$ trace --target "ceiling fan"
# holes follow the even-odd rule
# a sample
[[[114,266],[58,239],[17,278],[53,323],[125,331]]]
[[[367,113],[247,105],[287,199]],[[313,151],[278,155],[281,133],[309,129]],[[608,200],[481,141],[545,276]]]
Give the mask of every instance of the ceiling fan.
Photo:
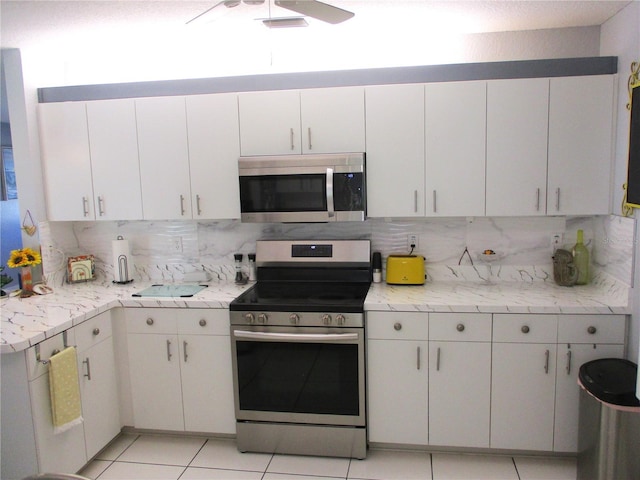
[[[308,17],[332,24],[337,24],[345,21],[353,17],[355,13],[328,4],[317,0],[273,0],[275,5],[295,12]],[[243,3],[248,6],[265,4],[265,0],[221,0],[211,7],[198,15],[187,22],[187,24],[202,20],[210,14],[221,7],[232,8],[236,7]],[[288,24],[295,20],[300,20],[304,22],[304,17],[294,17],[276,18],[272,19],[271,14],[269,19],[263,20],[267,26],[277,26],[278,20],[282,20],[282,26],[298,26]]]

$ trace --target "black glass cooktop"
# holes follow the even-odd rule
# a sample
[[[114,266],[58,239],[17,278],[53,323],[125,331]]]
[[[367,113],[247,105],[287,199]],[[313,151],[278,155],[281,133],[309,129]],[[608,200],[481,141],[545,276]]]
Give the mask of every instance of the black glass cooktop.
[[[369,288],[369,283],[341,283],[287,282],[264,282],[258,283],[231,302],[230,311],[290,311],[311,312],[315,311],[330,312],[359,313],[364,311],[364,301]]]

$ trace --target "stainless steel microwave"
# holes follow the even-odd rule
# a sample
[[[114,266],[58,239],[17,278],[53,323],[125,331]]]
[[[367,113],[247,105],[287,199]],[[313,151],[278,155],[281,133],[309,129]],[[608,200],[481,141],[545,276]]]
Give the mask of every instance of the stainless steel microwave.
[[[365,153],[345,153],[339,154],[270,156],[239,157],[239,170],[241,217],[242,222],[320,222],[363,221],[366,216]]]

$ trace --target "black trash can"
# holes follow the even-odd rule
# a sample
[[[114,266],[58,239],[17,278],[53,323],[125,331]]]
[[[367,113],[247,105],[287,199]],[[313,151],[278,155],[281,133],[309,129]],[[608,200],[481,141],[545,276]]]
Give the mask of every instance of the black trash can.
[[[579,409],[579,432],[577,474],[577,480],[607,480],[640,479],[640,401],[636,396],[637,365],[626,359],[600,359],[585,363],[580,367],[578,383],[581,387]]]

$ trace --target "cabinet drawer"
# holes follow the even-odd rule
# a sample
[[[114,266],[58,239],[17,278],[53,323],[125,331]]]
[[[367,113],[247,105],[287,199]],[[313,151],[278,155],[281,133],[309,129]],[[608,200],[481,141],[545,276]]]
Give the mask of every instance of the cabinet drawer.
[[[556,343],[557,338],[558,322],[557,315],[510,314],[495,314],[493,318],[493,342],[500,342],[529,343]]]
[[[104,313],[97,315],[74,327],[77,348],[79,352],[83,351],[100,342],[103,340],[112,336],[112,328],[110,312],[104,312]]]
[[[158,308],[146,309],[127,309],[126,313],[127,333],[146,333],[169,334],[173,334],[177,333],[177,318],[179,310],[171,308]]]
[[[624,344],[625,336],[625,325],[626,319],[624,315],[559,315],[558,336],[558,343],[595,343],[618,344]]]
[[[487,314],[465,313],[461,314],[451,313],[429,313],[429,340],[447,341],[491,342],[492,320],[491,314]]]
[[[429,314],[418,312],[377,312],[373,311],[366,313],[366,323],[367,337],[373,339],[419,340],[428,340],[428,322]]]
[[[230,335],[230,326],[229,311],[226,309],[196,309],[184,310],[182,309],[177,312],[177,325],[179,334],[196,334],[219,335]]]
[[[26,350],[28,374],[28,380],[32,380],[48,372],[49,367],[48,363],[42,363],[42,361],[48,360],[53,354],[63,350],[65,347],[64,338],[64,334],[60,333]],[[74,329],[70,329],[66,331],[66,346],[75,345],[75,340]],[[37,351],[39,353],[41,362],[37,358]]]

